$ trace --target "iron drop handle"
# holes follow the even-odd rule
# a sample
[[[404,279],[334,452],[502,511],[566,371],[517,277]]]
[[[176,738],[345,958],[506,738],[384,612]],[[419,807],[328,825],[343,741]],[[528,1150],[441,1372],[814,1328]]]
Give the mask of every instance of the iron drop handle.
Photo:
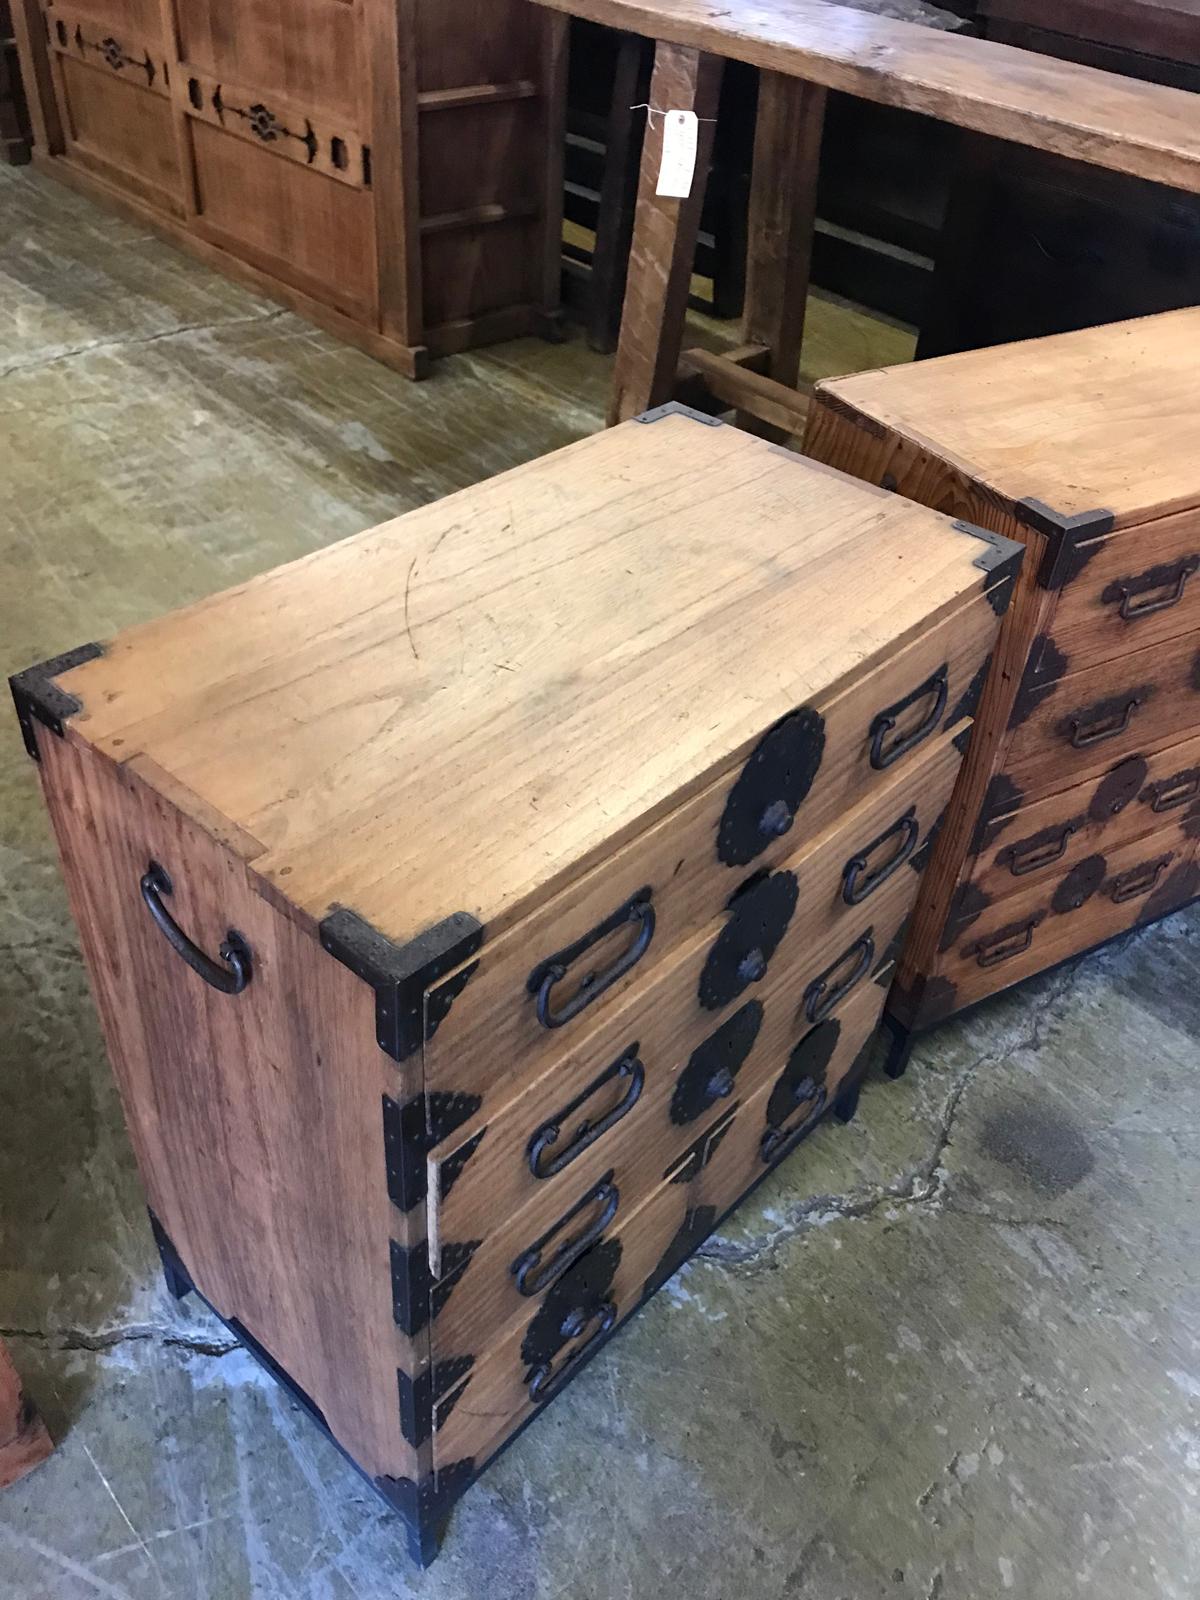
[[[1012,876],[1019,877],[1030,873],[1061,860],[1066,853],[1070,839],[1078,829],[1078,823],[1071,821],[1062,825],[1058,838],[1048,838],[1043,836],[1013,844],[1000,852],[997,861],[1007,865]]]
[[[579,1307],[567,1313],[560,1328],[561,1335],[567,1339],[578,1338],[592,1321],[596,1325],[587,1339],[575,1349],[556,1373],[552,1363],[546,1362],[535,1368],[529,1373],[526,1380],[530,1399],[536,1401],[549,1400],[564,1386],[588,1357],[596,1343],[611,1330],[617,1318],[617,1306],[611,1301],[603,1301],[589,1314]]]
[[[645,1083],[645,1068],[637,1053],[637,1043],[594,1080],[566,1107],[536,1129],[529,1142],[527,1152],[530,1171],[535,1179],[545,1179],[557,1175],[628,1114],[639,1100]],[[587,1102],[610,1082],[619,1079],[626,1083],[625,1093],[606,1114],[594,1122],[588,1118],[579,1124],[568,1144],[559,1150],[558,1144],[563,1128]]]
[[[202,950],[183,932],[163,903],[163,897],[172,895],[173,888],[170,876],[160,864],[151,861],[140,881],[141,894],[153,919],[172,947],[193,971],[216,990],[233,995],[240,994],[249,984],[252,974],[251,954],[245,940],[235,929],[229,929],[219,951],[220,961],[215,961]]]
[[[984,969],[991,968],[1026,952],[1031,948],[1036,930],[1044,919],[1044,913],[1038,912],[1025,923],[1001,929],[995,934],[977,942],[963,953],[975,956],[977,965]]]
[[[908,861],[915,849],[921,831],[914,806],[848,862],[843,867],[842,898],[847,905],[858,906],[891,878]],[[876,852],[894,837],[897,846],[887,861],[868,871],[870,861]]]
[[[654,934],[656,918],[649,888],[645,888],[579,941],[536,966],[527,981],[528,992],[535,996],[537,1019],[542,1026],[551,1029],[565,1025],[633,968],[649,947]],[[553,990],[566,976],[571,965],[602,939],[628,924],[638,925],[638,932],[629,947],[606,969],[586,975],[574,995],[557,1012],[551,1008]]]
[[[826,1019],[838,1005],[867,973],[874,958],[875,947],[872,929],[868,929],[816,979],[806,989],[803,1003],[804,1013],[809,1023],[814,1025]],[[844,975],[830,987],[831,982],[840,971]]]
[[[1134,712],[1142,703],[1141,696],[1132,696],[1121,706],[1110,712],[1105,712],[1089,718],[1086,713],[1069,720],[1070,745],[1076,749],[1083,749],[1120,735],[1127,730]]]
[[[1114,904],[1122,904],[1149,893],[1157,887],[1163,874],[1174,859],[1174,852],[1170,852],[1157,859],[1139,865],[1113,878],[1110,888],[1111,898]]]
[[[519,1293],[527,1297],[538,1296],[566,1272],[600,1237],[617,1212],[620,1198],[618,1187],[612,1182],[614,1174],[610,1171],[540,1238],[512,1262],[511,1269]],[[596,1216],[584,1229],[560,1245],[548,1262],[542,1263],[543,1251],[555,1236],[567,1227],[582,1210],[593,1204],[601,1207]]]
[[[1169,778],[1151,783],[1139,798],[1148,802],[1152,811],[1157,814],[1178,808],[1195,798],[1200,792],[1200,766],[1183,771]]]
[[[949,691],[949,664],[942,666],[927,680],[898,702],[877,714],[870,726],[870,766],[876,770],[884,770],[915,748],[935,731],[946,707]],[[898,735],[892,744],[884,746],[904,712],[926,700],[931,702],[923,719],[909,733]]]
[[[763,1163],[770,1164],[802,1141],[821,1121],[828,1102],[828,1092],[825,1085],[816,1086],[810,1078],[796,1086],[796,1103],[803,1113],[793,1126],[769,1127],[761,1140],[760,1153]]]
[[[1119,602],[1119,618],[1124,621],[1131,621],[1169,609],[1182,601],[1188,580],[1200,567],[1200,554],[1192,554],[1181,559],[1176,564],[1153,569],[1138,580],[1126,580],[1112,584],[1104,592],[1100,599],[1105,603]]]

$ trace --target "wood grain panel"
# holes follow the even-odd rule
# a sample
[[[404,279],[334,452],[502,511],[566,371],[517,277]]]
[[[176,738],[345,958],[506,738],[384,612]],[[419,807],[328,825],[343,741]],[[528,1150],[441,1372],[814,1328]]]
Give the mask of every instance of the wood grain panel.
[[[482,1120],[538,1079],[544,1069],[581,1048],[612,1015],[625,1012],[632,996],[645,996],[683,945],[694,940],[698,929],[722,924],[725,905],[752,875],[783,869],[796,874],[801,898],[796,918],[814,938],[832,929],[848,910],[842,899],[842,874],[848,860],[915,806],[914,823],[923,838],[945,805],[962,757],[952,741],[959,730],[916,751],[891,774],[863,773],[803,802],[796,826],[742,868],[727,866],[718,857],[714,843],[731,787],[726,779],[652,829],[480,953],[465,989],[454,973],[426,997],[430,1016],[445,1013],[442,995],[457,995],[424,1049],[428,1084],[486,1096]],[[646,886],[651,889],[656,921],[652,940],[640,962],[562,1028],[548,1029],[539,1023],[527,981],[532,971],[554,953],[575,943]],[[628,925],[586,952],[553,996],[555,1010],[568,1003],[585,973],[606,967],[628,947],[634,934]],[[920,682],[941,642],[934,637],[912,681]],[[974,665],[965,662],[958,676],[965,684],[983,656],[977,640]],[[875,864],[895,846],[884,845],[871,857]],[[864,731],[870,716],[861,710],[857,721]],[[868,682],[866,704],[876,707]]]
[[[556,1294],[553,1288],[543,1302],[560,1329],[571,1309],[589,1310],[607,1301],[616,1308],[615,1324],[633,1312],[671,1274],[674,1263],[695,1248],[744,1191],[782,1159],[790,1158],[794,1167],[804,1160],[804,1150],[786,1146],[764,1161],[763,1142],[774,1083],[770,1083],[740,1106],[726,1135],[717,1143],[703,1172],[690,1183],[666,1183],[582,1262],[573,1279]],[[565,1339],[548,1327],[546,1337],[529,1339],[543,1348],[535,1353],[526,1346],[532,1324],[514,1325],[498,1343],[480,1342],[467,1380],[443,1400],[434,1439],[434,1461],[439,1471],[470,1455],[482,1464],[515,1427],[546,1401],[529,1398],[530,1357],[548,1359],[552,1370],[549,1399],[566,1364],[585,1347],[599,1324],[593,1315],[576,1338]],[[875,1008],[864,1005],[858,1012],[847,1014],[823,1071],[823,1086],[830,1104],[873,1031]],[[432,1336],[435,1360],[443,1359],[440,1321]],[[819,1137],[838,1138],[836,1122]],[[782,1071],[788,1057],[784,1049],[777,1064]]]
[[[615,1227],[650,1195],[676,1163],[683,1163],[707,1131],[779,1073],[793,1044],[809,1029],[804,1005],[810,985],[835,964],[840,978],[862,974],[831,1014],[865,1036],[874,1029],[887,992],[872,977],[897,938],[915,899],[916,879],[908,873],[880,890],[879,903],[847,916],[838,930],[810,936],[803,925],[793,927],[772,962],[766,979],[721,1011],[705,1015],[694,1002],[696,985],[710,946],[703,937],[646,999],[608,1027],[594,1050],[584,1046],[551,1072],[501,1125],[472,1146],[465,1164],[451,1154],[431,1176],[431,1228],[441,1246],[471,1241],[475,1252],[437,1318],[435,1338],[439,1360],[475,1352],[483,1341],[502,1342],[502,1330],[535,1314],[538,1305],[519,1291],[514,1273],[519,1258],[545,1237],[542,1263],[593,1223],[603,1208],[606,1179],[616,1189]],[[569,1100],[579,1086],[633,1047],[647,1074],[642,1098],[610,1143],[596,1145],[560,1175],[534,1183],[525,1156],[530,1134]],[[707,1041],[739,1037],[743,1016],[758,1026],[747,1055],[704,1049]],[[707,1081],[727,1067],[732,1062],[730,1092],[707,1091]],[[440,1206],[435,1182],[447,1170],[454,1175],[449,1194]]]
[[[138,1163],[150,1200],[198,1287],[222,1315],[246,1326],[322,1410],[335,1436],[369,1472],[394,1475],[414,1470],[395,1407],[379,1401],[395,1395],[397,1367],[415,1359],[393,1322],[389,1254],[394,1209],[388,1198],[381,1118],[381,1095],[397,1092],[398,1069],[375,1047],[370,991],[262,899],[245,864],[161,797],[159,774],[113,768],[103,757],[42,731],[41,772],[72,905]],[[170,912],[213,958],[231,927],[243,936],[251,952],[252,980],[241,995],[219,994],[186,966],[152,922],[138,885],[152,860],[171,876]]]
[[[209,125],[191,119],[198,202],[197,228],[207,237],[346,314],[373,317],[376,312],[376,263],[373,247],[372,201],[368,193],[310,172]]]
[[[169,100],[115,76],[106,69],[97,69],[65,55],[59,57],[68,143],[74,157],[158,207],[176,212],[182,210],[182,183],[174,141]]]
[[[85,707],[71,729],[121,758],[138,749],[267,848],[257,867],[305,914],[319,920],[335,903],[351,907],[391,939],[411,938],[460,910],[474,914],[492,937],[715,781],[779,718],[879,670],[868,721],[914,680],[895,676],[898,654],[967,607],[943,645],[965,688],[998,620],[987,599],[977,614],[988,547],[923,509],[863,487],[737,431],[674,415],[594,437],[157,622],[124,632],[102,658],[60,679]]]
[[[1167,743],[1200,729],[1200,634],[1194,632],[1069,675],[1019,696],[1013,718],[1018,719],[1005,752],[1004,770],[1028,799],[1050,794],[1102,772],[1123,757]]]
[[[358,6],[342,0],[238,0],[231,13],[230,0],[175,0],[183,61],[221,81],[252,85],[263,98],[275,94],[314,114],[321,110],[359,125],[362,113],[362,80],[359,55]]]
[[[988,42],[813,0],[744,0],[734,8],[722,0],[539,0],[543,5],[598,23],[783,73],[863,98],[926,114],[956,125],[1193,191],[1200,189],[1200,135],[1190,94]]]
[[[1055,882],[1088,856],[1111,851],[1157,830],[1175,811],[1184,811],[1200,801],[1200,737],[1156,751],[1130,756],[1116,763],[1100,777],[990,821],[982,831],[983,846],[967,870],[976,904],[982,896],[991,901],[1031,890],[1038,884]]]

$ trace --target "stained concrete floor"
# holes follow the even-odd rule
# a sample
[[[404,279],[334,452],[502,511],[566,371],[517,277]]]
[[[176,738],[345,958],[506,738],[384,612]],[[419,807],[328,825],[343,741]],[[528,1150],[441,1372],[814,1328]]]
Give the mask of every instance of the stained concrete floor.
[[[396,1526],[339,1456],[209,1317],[165,1296],[35,782],[10,718],[0,718],[0,1324],[61,1446],[47,1465],[0,1497],[0,1594],[13,1600],[279,1600],[654,1599],[667,1590],[697,1600],[1064,1600],[1180,1600],[1200,1594],[1200,1150],[1200,916],[1187,913],[991,1005],[925,1043],[902,1084],[871,1083],[857,1123],[820,1131],[465,1498],[429,1574],[411,1568]],[[522,344],[448,363],[417,388],[38,177],[0,169],[0,667],[6,672],[206,593],[587,432],[598,423],[608,364],[575,346]],[[806,363],[826,372],[904,356],[906,336],[818,303]]]

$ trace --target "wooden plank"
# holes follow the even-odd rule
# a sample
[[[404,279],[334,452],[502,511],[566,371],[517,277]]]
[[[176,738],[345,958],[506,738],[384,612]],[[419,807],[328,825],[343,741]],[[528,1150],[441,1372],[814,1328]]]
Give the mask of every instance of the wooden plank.
[[[1183,91],[1131,79],[955,33],[938,31],[815,0],[750,0],[732,7],[727,0],[537,0],[551,8],[693,50],[713,53],[864,98],[933,116],[953,124],[1193,192],[1200,192],[1200,125],[1193,96]]]
[[[691,348],[680,358],[679,383],[690,395],[689,382],[694,377],[699,379],[707,392],[724,406],[752,416],[789,437],[803,436],[806,424],[812,385],[790,386],[735,363],[722,354]]]
[[[46,42],[43,14],[36,0],[11,0],[12,22],[36,153],[44,157],[60,155],[65,147],[63,127]]]
[[[792,389],[798,384],[815,221],[817,188],[827,92],[819,86],[776,72],[761,73],[750,207],[746,297],[742,334],[744,342],[765,344],[771,352],[765,376]]]
[[[19,1376],[4,1343],[0,1339],[0,1490],[20,1480],[49,1456],[54,1447],[45,1426],[33,1405],[24,1394]]]
[[[644,139],[638,199],[627,285],[608,420],[610,425],[634,416],[668,400],[673,392],[701,213],[708,176],[723,67],[721,59],[669,44],[658,44],[651,82],[649,123]],[[693,110],[700,119],[695,177],[687,199],[657,196],[656,191],[662,160],[665,122],[663,110]]]
[[[542,333],[552,334],[557,326],[561,306],[562,248],[567,85],[569,45],[569,19],[563,15],[543,18],[540,59],[541,91],[541,144],[542,148],[540,206],[542,221],[542,266],[540,300],[546,320]]]
[[[156,622],[126,631],[104,657],[63,677],[86,709],[70,730],[126,760],[139,749],[269,849],[258,865],[297,904],[319,919],[335,901],[353,908],[392,938],[412,937],[460,910],[479,916],[492,934],[729,771],[772,724],[802,705],[827,702],[880,670],[852,758],[865,767],[871,719],[889,705],[899,653],[975,603],[989,578],[978,565],[987,547],[925,509],[846,479],[737,431],[680,414],[598,435]],[[406,849],[395,849],[396,818],[404,817]],[[810,615],[823,618],[819,632],[796,625]]]
[[[614,351],[619,341],[621,313],[634,227],[645,113],[635,108],[648,99],[650,54],[645,40],[626,34],[619,40],[605,147],[603,174],[589,287],[588,312],[588,341],[591,348],[603,353]]]
[[[419,126],[416,52],[413,47],[416,0],[365,0],[362,10],[362,27],[368,78],[380,331],[413,351],[415,372],[420,375],[427,364],[423,333],[421,250],[419,246]]]

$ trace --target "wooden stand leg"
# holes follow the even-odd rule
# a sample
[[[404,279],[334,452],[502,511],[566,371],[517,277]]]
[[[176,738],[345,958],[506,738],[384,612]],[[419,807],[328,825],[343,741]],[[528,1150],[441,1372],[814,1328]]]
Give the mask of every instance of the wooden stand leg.
[[[655,114],[645,136],[636,216],[613,390],[608,418],[609,424],[625,420],[670,399],[675,385],[698,231],[711,156],[723,61],[695,50],[661,42],[656,47],[649,102],[659,111],[694,110],[700,119],[695,178],[688,199],[661,198],[655,193],[662,159],[664,118]]]
[[[883,1064],[883,1069],[887,1077],[895,1081],[903,1076],[908,1067],[916,1040],[916,1034],[885,1013],[884,1020],[889,1036],[888,1048]]]
[[[65,146],[45,40],[43,18],[35,0],[12,0],[12,23],[22,75],[22,81],[35,147],[41,156],[60,154]]]
[[[770,351],[765,376],[794,388],[798,384],[814,231],[820,154],[826,103],[826,89],[781,73],[761,72],[750,207],[747,285],[742,339],[744,344],[762,344]]]
[[[192,1292],[194,1287],[170,1240],[153,1212],[149,1212],[149,1216],[152,1230],[161,1261],[166,1288],[175,1299],[182,1299]]]
[[[652,46],[638,35],[622,35],[618,51],[607,134],[604,167],[589,292],[587,338],[590,348],[608,354],[617,348],[627,269],[633,233],[645,112],[631,109],[648,100]]]

